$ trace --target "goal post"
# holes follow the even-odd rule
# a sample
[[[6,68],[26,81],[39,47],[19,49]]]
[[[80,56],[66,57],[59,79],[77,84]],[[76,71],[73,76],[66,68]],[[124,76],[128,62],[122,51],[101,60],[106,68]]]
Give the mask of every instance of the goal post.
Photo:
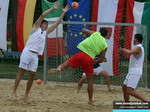
[[[106,54],[107,62],[105,63],[101,63],[102,68],[108,72],[110,76],[111,82],[112,85],[116,85],[118,86],[122,85],[126,75],[127,75],[128,71],[129,61],[129,57],[125,55],[120,53],[119,50],[120,47],[131,48],[133,45],[133,38],[132,38],[135,33],[140,33],[143,35],[144,39],[143,45],[145,50],[145,58],[143,70],[143,74],[141,80],[139,84],[141,86],[147,87],[147,79],[148,71],[147,71],[149,64],[148,66],[147,57],[147,27],[143,25],[137,24],[117,23],[110,23],[90,22],[73,22],[69,21],[71,22],[62,22],[63,28],[59,29],[59,26],[55,31],[55,37],[56,35],[55,41],[47,39],[46,44],[44,56],[44,69],[43,76],[44,82],[45,84],[47,80],[51,81],[62,82],[75,82],[75,83],[79,81],[82,75],[82,70],[80,67],[75,69],[70,68],[70,67],[58,73],[52,75],[48,74],[48,69],[57,67],[64,62],[70,58],[79,51],[77,48],[78,43],[79,43],[83,40],[82,38],[83,34],[82,32],[82,28],[87,28],[91,30],[96,29],[97,31],[101,28],[106,28],[108,31],[108,35],[106,41],[108,45],[108,49]],[[105,84],[104,78],[94,75],[94,83],[99,84],[97,83],[104,84]],[[58,37],[60,30],[63,30],[63,37]],[[48,49],[50,45],[52,49]],[[51,42],[55,42],[55,44],[53,43]]]

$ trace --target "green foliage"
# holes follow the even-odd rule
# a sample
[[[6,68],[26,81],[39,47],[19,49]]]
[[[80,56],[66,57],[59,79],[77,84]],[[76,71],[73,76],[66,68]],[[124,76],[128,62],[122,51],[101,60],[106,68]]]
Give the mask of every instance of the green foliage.
[[[136,0],[134,1],[143,2],[149,2],[150,0]]]

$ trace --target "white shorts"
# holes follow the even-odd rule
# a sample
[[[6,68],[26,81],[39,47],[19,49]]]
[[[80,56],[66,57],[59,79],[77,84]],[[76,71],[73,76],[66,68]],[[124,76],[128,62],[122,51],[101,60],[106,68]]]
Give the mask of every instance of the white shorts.
[[[95,68],[94,69],[94,74],[98,76],[100,72],[102,72],[103,70],[100,65],[99,67]],[[86,75],[84,72],[83,75]]]
[[[24,50],[21,55],[20,60],[19,68],[20,68],[31,71],[36,72],[37,71],[38,63],[38,55],[30,51],[26,50]]]
[[[128,73],[125,79],[123,84],[127,86],[127,87],[131,87],[135,89],[137,86],[139,81],[142,74],[134,74]]]

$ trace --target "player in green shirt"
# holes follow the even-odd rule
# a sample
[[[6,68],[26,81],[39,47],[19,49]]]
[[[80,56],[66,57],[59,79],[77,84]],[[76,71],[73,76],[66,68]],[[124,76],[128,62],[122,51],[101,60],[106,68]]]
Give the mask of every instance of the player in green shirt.
[[[82,37],[87,38],[78,44],[77,48],[79,48],[80,52],[76,53],[73,57],[69,59],[65,62],[63,64],[59,65],[57,69],[51,69],[50,68],[49,73],[55,73],[63,70],[68,67],[77,68],[77,67],[81,67],[84,73],[86,74],[87,78],[88,86],[87,88],[89,99],[88,103],[91,104],[93,104],[93,99],[92,101],[93,93],[93,64],[100,63],[104,61],[106,52],[107,50],[107,45],[106,41],[104,37],[107,36],[107,30],[104,28],[102,28],[101,31],[102,31],[104,35],[102,36],[100,32],[95,32],[87,29],[83,29],[84,36]],[[100,54],[100,56],[98,60],[94,60],[95,56],[97,55]],[[90,37],[87,36],[90,35]]]

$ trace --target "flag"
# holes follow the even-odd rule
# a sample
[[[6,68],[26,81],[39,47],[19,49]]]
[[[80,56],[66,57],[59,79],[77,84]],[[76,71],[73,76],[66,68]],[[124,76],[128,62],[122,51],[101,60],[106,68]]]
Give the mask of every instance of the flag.
[[[124,0],[93,0],[92,15],[92,22],[103,22],[118,23],[122,22],[123,13],[124,5]],[[91,29],[95,31],[99,31],[100,28],[104,27],[108,29],[109,33],[109,38],[105,41],[107,41],[108,47],[106,54],[107,61],[106,63],[102,63],[101,65],[105,71],[106,70],[110,75],[118,76],[116,75],[119,75],[119,50],[120,42],[119,44],[120,37],[119,33],[121,28],[120,26],[100,25],[96,26],[94,24]]]
[[[17,51],[21,52],[23,49],[27,41],[33,25],[34,9],[35,11],[36,0],[13,0],[12,5],[13,14],[12,31],[12,51]]]
[[[133,0],[127,0],[127,4],[126,13],[127,11],[126,15],[127,13],[126,19],[126,23],[138,23],[142,25],[146,25],[147,27],[147,39],[145,39],[146,44],[145,42],[144,47],[146,47],[147,48],[149,44],[148,41],[150,41],[150,2],[137,2]],[[127,31],[126,35],[125,46],[127,49],[131,49],[133,44],[132,45],[133,41],[133,38],[135,33],[137,33],[137,27],[128,26],[126,29],[126,33]],[[146,52],[150,57],[150,51],[149,49],[148,51],[149,47]]]
[[[68,24],[67,27],[67,53],[70,54],[74,54],[78,52],[79,51],[77,47],[77,46],[82,40],[83,35],[82,30],[82,28],[89,28],[89,26],[85,24]],[[89,22],[90,16],[90,0],[78,0],[79,7],[76,9],[71,8],[67,13],[66,16],[67,21],[85,22]],[[74,0],[67,0],[67,5],[68,3],[71,7],[72,2],[74,2]]]
[[[7,43],[6,45],[7,41],[6,33],[7,27],[7,18],[8,12],[9,0],[0,0],[0,49],[7,50]]]
[[[66,53],[64,40],[63,33],[63,25],[61,24],[59,24],[57,28],[52,32],[48,35],[48,56],[52,56],[63,55],[67,54]],[[63,2],[65,1],[61,0],[57,0],[57,3],[61,4],[60,5],[58,9],[51,12],[45,17],[45,21],[46,19],[49,23],[49,26],[54,23],[50,23],[53,21],[57,21],[57,20],[61,14],[62,12]],[[47,0],[42,0],[42,12],[44,12],[52,7],[53,7],[54,3],[55,2],[50,2]]]

